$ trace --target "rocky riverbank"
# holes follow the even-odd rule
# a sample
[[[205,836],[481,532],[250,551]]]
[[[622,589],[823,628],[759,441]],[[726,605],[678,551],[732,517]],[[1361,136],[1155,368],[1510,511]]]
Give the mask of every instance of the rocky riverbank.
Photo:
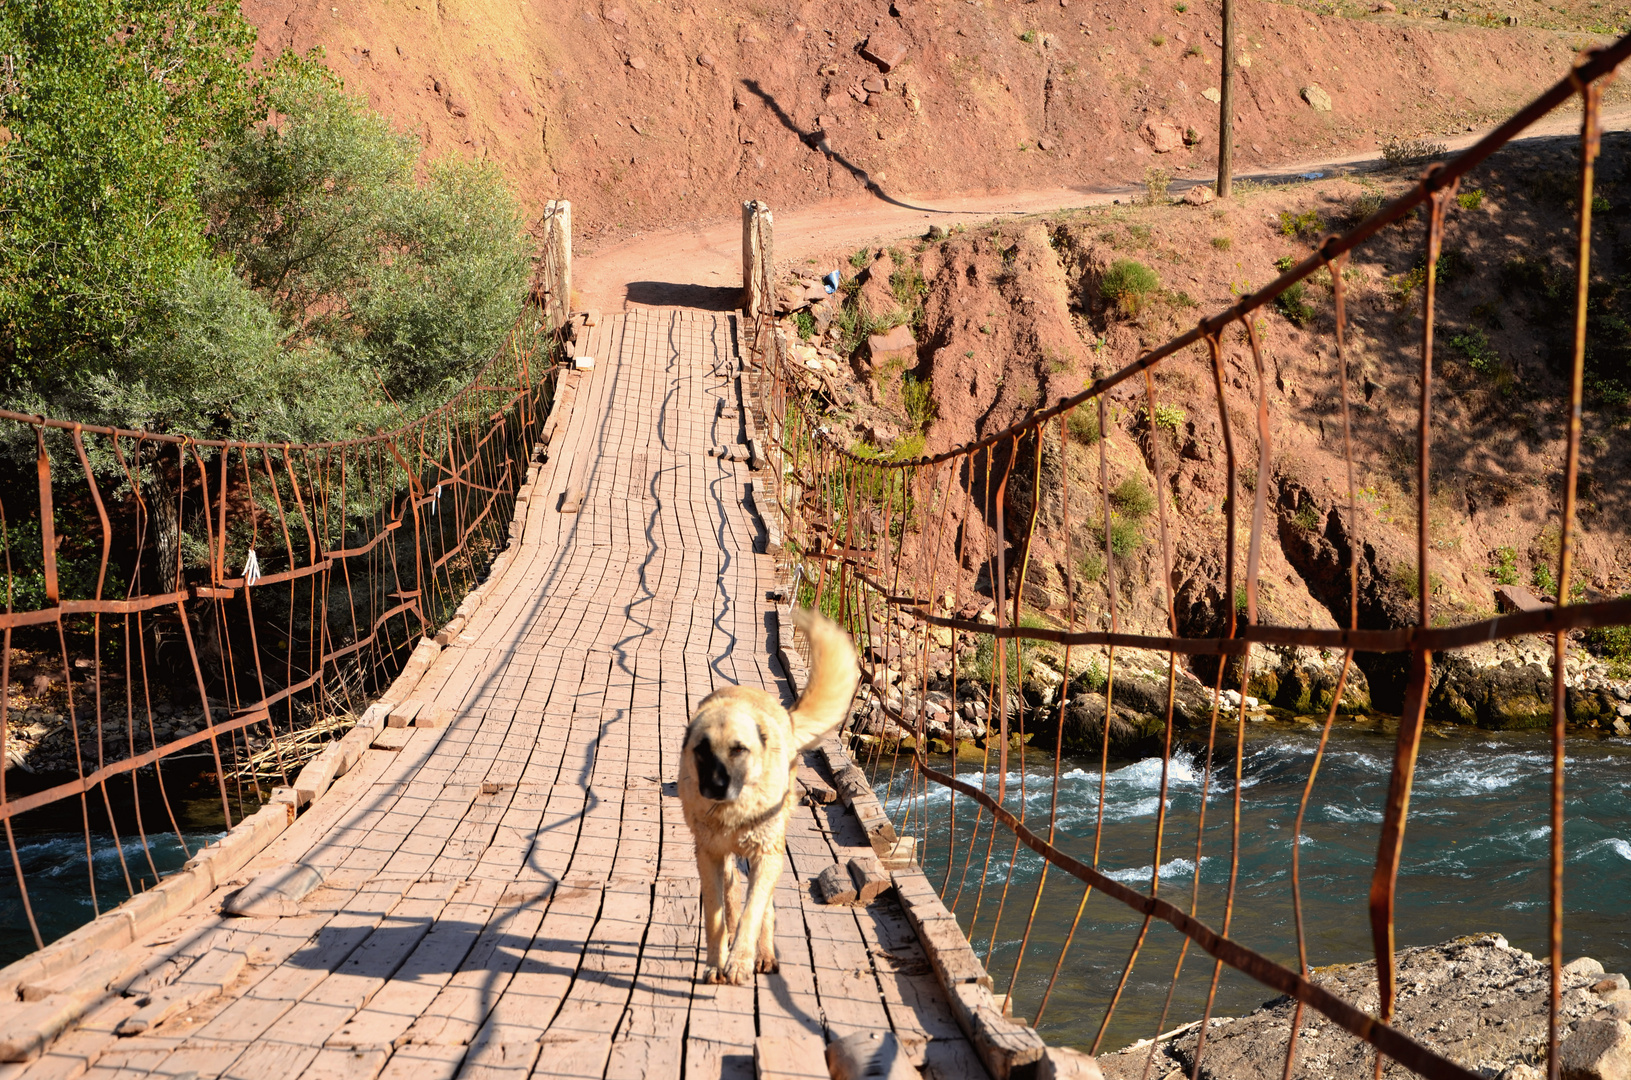
[[[1399,992],[1394,1025],[1417,1040],[1481,1075],[1502,1080],[1538,1080],[1545,1075],[1549,973],[1545,960],[1512,947],[1500,935],[1478,935],[1427,947],[1404,950],[1397,955]],[[1563,1080],[1626,1080],[1631,1074],[1631,992],[1623,975],[1605,973],[1601,963],[1583,956],[1566,966],[1562,1010],[1564,1037],[1560,1051]],[[1261,1080],[1282,1077],[1294,1003],[1283,997],[1242,1018],[1214,1018],[1207,1034],[1200,1075],[1207,1080]],[[1305,1009],[1293,1078],[1320,1080],[1370,1075],[1371,1050],[1311,1009]],[[1312,980],[1365,1010],[1374,1012],[1378,1005],[1373,963],[1318,968]],[[1195,1022],[1160,1037],[1149,1077],[1191,1076],[1199,1031]],[[1139,1080],[1152,1047],[1148,1040],[1097,1059],[1107,1080]]]
[[[875,619],[870,628],[869,675],[856,699],[853,724],[862,738],[915,746],[919,724],[931,750],[944,753],[956,745],[981,747],[999,725],[999,703],[991,694],[992,646],[977,635],[924,626],[910,612],[896,611],[887,625]],[[1108,655],[1102,648],[1073,649],[1067,681],[1061,649],[1027,644],[1021,662],[1010,664],[1007,713],[1010,735],[1023,731],[1033,745],[1076,753],[1099,752],[1108,700],[1111,755],[1138,758],[1160,750],[1166,708],[1168,656],[1148,650],[1118,649],[1113,686],[1108,682]],[[1552,707],[1551,644],[1542,638],[1488,643],[1435,656],[1427,710],[1429,724],[1472,726],[1487,730],[1522,730],[1549,726]],[[1322,721],[1336,692],[1342,657],[1336,650],[1288,647],[1254,648],[1246,694],[1225,689],[1220,713],[1231,720],[1243,708],[1248,720]],[[1571,725],[1631,736],[1631,683],[1584,649],[1571,648],[1565,661],[1566,709]],[[1179,658],[1173,692],[1174,721],[1180,740],[1193,741],[1210,724],[1212,686]],[[1338,704],[1339,714],[1373,715],[1373,682],[1358,663],[1351,665]],[[959,615],[993,622],[990,604]],[[1372,665],[1379,678],[1394,678],[1386,664]],[[1397,695],[1396,687],[1378,689],[1381,699]],[[1238,673],[1225,680],[1238,686]]]

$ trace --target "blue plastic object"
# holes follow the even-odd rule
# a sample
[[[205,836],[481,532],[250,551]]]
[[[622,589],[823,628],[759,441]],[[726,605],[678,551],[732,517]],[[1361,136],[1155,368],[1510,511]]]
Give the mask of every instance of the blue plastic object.
[[[840,284],[840,273],[837,269],[827,274],[823,279],[825,289],[828,294],[832,294],[836,292]]]

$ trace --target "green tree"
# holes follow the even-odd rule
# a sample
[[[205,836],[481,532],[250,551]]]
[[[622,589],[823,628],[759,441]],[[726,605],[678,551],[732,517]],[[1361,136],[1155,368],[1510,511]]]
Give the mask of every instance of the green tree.
[[[0,376],[11,390],[56,385],[89,359],[105,357],[126,345],[150,306],[206,251],[204,221],[197,199],[199,173],[212,138],[246,124],[255,96],[246,64],[256,35],[235,5],[201,0],[34,0],[0,6],[0,211]]]
[[[451,158],[431,163],[424,181],[415,182],[418,140],[397,133],[311,58],[284,55],[265,73],[264,92],[272,118],[224,136],[202,169],[200,191],[213,255],[200,255],[157,295],[121,351],[59,399],[68,415],[124,426],[212,437],[301,442],[365,435],[437,404],[496,351],[517,314],[530,269],[527,244],[514,198],[494,169]]]

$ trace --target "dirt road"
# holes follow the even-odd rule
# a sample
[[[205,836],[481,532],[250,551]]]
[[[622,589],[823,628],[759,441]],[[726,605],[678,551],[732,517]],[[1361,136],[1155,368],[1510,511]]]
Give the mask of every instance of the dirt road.
[[[1107,204],[1143,191],[1139,186],[1063,188],[917,197],[886,192],[775,213],[775,256],[781,265],[808,262],[812,273],[833,268],[835,258],[865,245],[921,234],[931,225],[952,225]],[[574,261],[577,307],[607,311],[646,306],[687,306],[724,311],[738,306],[741,276],[741,226],[738,218],[707,225],[637,234]],[[1315,173],[1325,176],[1373,171],[1382,165],[1380,154],[1372,153],[1319,162],[1290,163],[1269,171],[1238,174],[1237,179],[1282,183]],[[1573,140],[1579,128],[1579,107],[1563,107],[1533,126],[1522,141]],[[1604,112],[1605,131],[1631,130],[1630,104]],[[1211,185],[1213,176],[1194,176],[1175,181],[1171,190],[1177,195],[1197,184]],[[1465,149],[1488,132],[1481,129],[1447,141],[1450,150]]]

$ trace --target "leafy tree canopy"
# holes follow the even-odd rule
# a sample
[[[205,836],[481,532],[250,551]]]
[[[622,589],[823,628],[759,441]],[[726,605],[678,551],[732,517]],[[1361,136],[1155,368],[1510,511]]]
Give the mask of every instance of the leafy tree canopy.
[[[250,117],[254,94],[246,65],[255,36],[235,4],[201,0],[31,0],[0,6],[0,212],[5,215],[0,234],[0,359],[9,381],[55,382],[65,359],[115,350],[126,344],[153,296],[170,286],[206,249],[196,183],[209,144],[220,132],[241,129]]]
[[[494,352],[517,314],[531,264],[516,202],[495,169],[451,157],[418,168],[421,146],[352,97],[315,58],[286,54],[260,73],[246,67],[252,34],[234,6],[219,11],[198,0],[43,0],[35,5],[0,5],[0,73],[13,79],[0,103],[0,208],[8,217],[0,236],[0,377],[6,403],[82,420],[211,437],[311,442],[372,432],[435,404]]]

